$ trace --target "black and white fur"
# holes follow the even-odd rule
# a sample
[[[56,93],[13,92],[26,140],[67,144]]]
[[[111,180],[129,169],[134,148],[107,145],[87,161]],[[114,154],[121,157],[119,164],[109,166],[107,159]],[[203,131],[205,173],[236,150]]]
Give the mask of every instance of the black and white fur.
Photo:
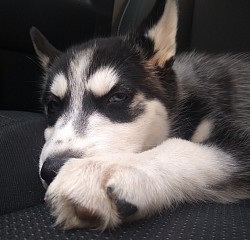
[[[163,13],[153,26],[145,30],[119,37],[96,39],[69,49],[63,54],[51,45],[39,31],[33,28],[31,34],[35,49],[45,70],[45,77],[42,99],[48,119],[48,127],[45,131],[46,142],[43,148],[40,159],[40,172],[43,183],[48,186],[45,199],[50,206],[57,224],[61,224],[66,228],[84,227],[102,229],[115,227],[124,221],[136,220],[177,203],[202,200],[206,200],[226,203],[250,197],[250,134],[249,130],[250,112],[250,65],[247,60],[237,55],[222,55],[216,56],[200,54],[193,52],[175,56],[176,48],[177,8],[175,0],[167,0]]]

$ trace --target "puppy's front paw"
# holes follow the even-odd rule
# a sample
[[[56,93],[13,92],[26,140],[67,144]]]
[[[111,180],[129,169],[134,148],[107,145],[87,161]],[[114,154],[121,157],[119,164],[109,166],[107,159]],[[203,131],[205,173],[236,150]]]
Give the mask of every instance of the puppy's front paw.
[[[58,175],[48,188],[45,199],[51,208],[53,214],[56,218],[56,224],[62,224],[66,229],[73,228],[91,228],[103,230],[107,228],[113,228],[122,222],[136,219],[145,214],[145,208],[148,203],[144,191],[148,191],[143,185],[149,181],[148,177],[138,169],[129,163],[133,162],[135,154],[130,154],[122,157],[122,159],[112,156],[111,159],[71,159],[62,167]]]

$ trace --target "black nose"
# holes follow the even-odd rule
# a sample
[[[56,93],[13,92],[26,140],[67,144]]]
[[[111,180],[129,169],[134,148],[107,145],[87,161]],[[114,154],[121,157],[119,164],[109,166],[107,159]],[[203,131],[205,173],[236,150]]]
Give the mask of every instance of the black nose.
[[[66,161],[66,159],[61,159],[53,157],[54,158],[48,158],[43,164],[41,171],[41,178],[49,185],[51,183],[58,173],[60,169]]]
[[[56,155],[54,155],[46,159],[44,163],[43,164],[41,171],[41,178],[49,185],[54,179],[57,175],[60,169],[65,163],[67,161],[71,158],[78,158],[82,156],[82,154],[78,152],[70,151],[66,151]]]

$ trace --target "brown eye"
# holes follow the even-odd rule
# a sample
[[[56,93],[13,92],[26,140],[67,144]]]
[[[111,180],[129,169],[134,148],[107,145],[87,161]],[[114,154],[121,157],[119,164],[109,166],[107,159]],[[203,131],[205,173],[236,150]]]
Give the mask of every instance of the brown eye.
[[[109,102],[112,103],[119,103],[124,101],[128,99],[128,95],[125,93],[119,92],[114,94],[109,98]]]

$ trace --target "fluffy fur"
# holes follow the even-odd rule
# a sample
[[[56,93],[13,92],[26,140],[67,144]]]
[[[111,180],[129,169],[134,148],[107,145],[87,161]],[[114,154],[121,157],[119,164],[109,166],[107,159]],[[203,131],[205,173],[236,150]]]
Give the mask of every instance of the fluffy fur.
[[[248,59],[239,55],[219,55],[215,56],[197,53],[185,53],[175,56],[176,47],[177,9],[176,0],[168,0],[161,15],[150,25],[143,24],[143,30],[123,36],[104,39],[96,39],[69,49],[63,54],[53,47],[37,29],[33,28],[31,34],[34,45],[45,71],[45,81],[42,99],[48,120],[48,127],[45,131],[46,142],[43,148],[40,159],[40,174],[44,185],[48,187],[45,198],[56,218],[56,223],[68,228],[82,227],[102,229],[113,228],[125,221],[130,221],[138,219],[180,202],[206,200],[227,203],[250,197],[250,151],[249,147],[250,95],[250,65]]]

